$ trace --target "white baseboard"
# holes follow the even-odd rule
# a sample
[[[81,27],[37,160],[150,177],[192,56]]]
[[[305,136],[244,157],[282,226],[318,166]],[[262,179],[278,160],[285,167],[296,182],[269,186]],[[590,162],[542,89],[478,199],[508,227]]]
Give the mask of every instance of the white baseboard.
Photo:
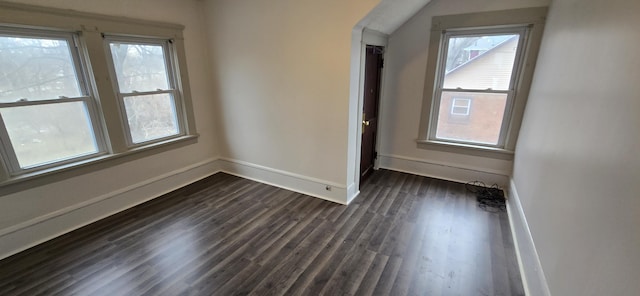
[[[534,243],[517,191],[512,178],[509,189],[507,193],[507,208],[512,234],[524,287],[526,295],[532,295],[551,296],[550,292]]]
[[[259,182],[282,188],[345,205],[348,203],[347,194],[347,188],[343,185],[328,181],[305,176],[293,173],[233,159],[222,158],[217,161],[221,171],[234,175]],[[330,186],[330,190],[326,190],[327,186]]]
[[[216,159],[210,159],[189,166],[121,189],[56,211],[0,230],[0,259],[5,258],[39,244],[124,210],[145,202],[214,174],[220,170]]]
[[[454,164],[440,163],[436,163],[423,160],[392,155],[378,155],[378,166],[382,168],[424,176],[452,181],[463,183],[476,180],[481,181],[488,185],[497,184],[504,188],[509,184],[509,178],[507,174],[474,168],[464,167]]]
[[[347,204],[350,204],[360,193],[359,189],[356,185],[356,183],[353,183],[347,187]]]
[[[241,161],[229,159],[211,159],[129,186],[47,214],[0,230],[0,259],[2,259],[89,224],[145,202],[214,174],[221,171],[234,175],[342,204],[346,204],[357,196],[359,192],[353,183],[349,188],[349,195],[347,188],[343,185]]]

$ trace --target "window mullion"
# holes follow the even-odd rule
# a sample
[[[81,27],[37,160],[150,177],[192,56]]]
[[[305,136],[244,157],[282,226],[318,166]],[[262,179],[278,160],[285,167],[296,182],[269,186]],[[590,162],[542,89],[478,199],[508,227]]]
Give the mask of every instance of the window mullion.
[[[86,44],[86,48],[93,72],[95,84],[95,88],[97,92],[100,112],[103,115],[101,119],[106,127],[106,132],[108,139],[109,147],[112,153],[119,153],[127,151],[126,136],[125,131],[121,123],[121,113],[114,86],[112,79],[109,74],[108,57],[105,51],[102,34],[97,31],[83,31],[83,39]]]

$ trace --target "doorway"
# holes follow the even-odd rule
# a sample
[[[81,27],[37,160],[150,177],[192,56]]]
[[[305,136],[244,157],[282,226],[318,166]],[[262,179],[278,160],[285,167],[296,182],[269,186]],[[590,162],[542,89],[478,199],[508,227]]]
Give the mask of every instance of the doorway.
[[[376,147],[376,141],[378,122],[379,100],[380,96],[383,62],[384,46],[367,45],[366,49],[363,98],[361,148],[360,171],[360,186],[372,174],[377,156]]]

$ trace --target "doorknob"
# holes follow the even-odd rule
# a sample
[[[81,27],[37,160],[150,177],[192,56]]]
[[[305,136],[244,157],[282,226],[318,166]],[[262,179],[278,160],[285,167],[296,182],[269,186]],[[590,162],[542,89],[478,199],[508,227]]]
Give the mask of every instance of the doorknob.
[[[370,125],[370,121],[367,120],[363,120],[362,123],[362,133],[363,135],[365,131],[365,127]]]
[[[363,113],[362,119],[363,117],[362,124],[362,133],[363,135],[365,131],[365,127],[370,125],[370,121],[369,120],[365,120],[366,116],[366,113]]]
[[[370,125],[370,121],[369,120],[365,120],[366,116],[366,113],[363,113],[362,118],[363,118],[362,123],[362,135],[363,133],[364,135],[365,127]]]

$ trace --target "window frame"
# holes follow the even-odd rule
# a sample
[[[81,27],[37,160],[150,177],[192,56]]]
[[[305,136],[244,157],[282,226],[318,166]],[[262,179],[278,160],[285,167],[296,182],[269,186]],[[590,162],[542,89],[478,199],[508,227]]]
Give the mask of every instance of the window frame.
[[[516,90],[515,89],[522,66],[524,53],[524,45],[528,42],[529,28],[525,25],[516,25],[514,26],[509,26],[477,28],[460,28],[443,31],[438,52],[437,74],[434,88],[435,88],[432,101],[431,120],[428,127],[428,140],[476,146],[480,147],[503,148],[506,140],[509,124],[512,114]],[[444,88],[444,82],[446,74],[446,63],[450,38],[496,35],[502,34],[511,34],[519,36],[515,57],[509,84],[506,90],[451,88]],[[442,95],[443,92],[473,93],[506,94],[507,96],[503,119],[500,130],[498,140],[496,144],[440,138],[437,137],[437,132],[439,113]]]
[[[109,70],[114,91],[117,95],[120,112],[120,116],[125,133],[126,141],[127,146],[133,148],[164,141],[185,135],[185,122],[182,99],[177,84],[179,68],[176,62],[175,55],[174,43],[172,39],[147,37],[120,36],[118,35],[104,35],[104,46],[108,59]],[[111,42],[114,42],[139,45],[157,45],[163,47],[164,60],[169,89],[160,91],[136,91],[129,93],[121,93],[110,46]],[[170,93],[175,113],[178,133],[137,143],[133,141],[125,105],[124,101],[126,97],[160,94]]]
[[[93,172],[128,162],[197,143],[199,137],[196,128],[187,67],[185,43],[183,35],[185,26],[177,24],[128,18],[16,3],[0,1],[0,17],[3,27],[18,31],[31,30],[35,32],[52,32],[56,34],[69,34],[77,36],[69,46],[78,52],[79,60],[75,67],[81,67],[85,72],[78,72],[78,76],[83,75],[83,85],[95,104],[87,110],[93,125],[101,128],[93,131],[101,152],[48,165],[31,168],[17,173],[13,170],[4,150],[6,141],[0,142],[0,196],[26,189],[51,183]],[[104,48],[104,36],[118,36],[172,40],[172,53],[167,55],[175,65],[173,76],[176,95],[180,97],[180,102],[175,101],[176,113],[180,127],[180,134],[135,145],[128,145],[117,94],[114,90],[112,82],[113,77],[109,70],[109,59]],[[9,139],[7,135],[0,134],[0,138]]]
[[[425,78],[422,109],[416,142],[419,149],[436,150],[501,159],[512,159],[531,82],[544,27],[548,7],[532,7],[517,9],[439,16],[433,16],[431,27]],[[513,82],[514,95],[511,106],[506,106],[510,111],[509,118],[504,117],[501,131],[504,135],[499,145],[485,145],[446,140],[436,139],[430,135],[435,134],[434,115],[438,110],[434,108],[434,104],[437,87],[436,83],[442,71],[438,66],[443,56],[442,47],[444,33],[449,32],[479,30],[493,30],[497,31],[512,29],[516,27],[527,27],[527,33],[525,38],[521,38],[522,46],[521,62],[522,67],[511,75],[517,75]]]
[[[77,97],[54,98],[41,100],[23,101],[0,103],[0,108],[24,107],[31,106],[59,104],[74,102],[82,102],[86,110],[97,151],[93,153],[83,154],[29,166],[21,167],[7,130],[6,124],[0,114],[0,151],[3,161],[3,167],[8,176],[17,176],[85,160],[103,155],[107,150],[103,128],[100,123],[100,113],[97,107],[96,97],[90,83],[92,79],[86,65],[86,58],[78,45],[79,33],[43,29],[23,28],[0,26],[0,33],[4,36],[9,36],[29,38],[48,38],[62,40],[67,42],[79,89],[82,95]]]

